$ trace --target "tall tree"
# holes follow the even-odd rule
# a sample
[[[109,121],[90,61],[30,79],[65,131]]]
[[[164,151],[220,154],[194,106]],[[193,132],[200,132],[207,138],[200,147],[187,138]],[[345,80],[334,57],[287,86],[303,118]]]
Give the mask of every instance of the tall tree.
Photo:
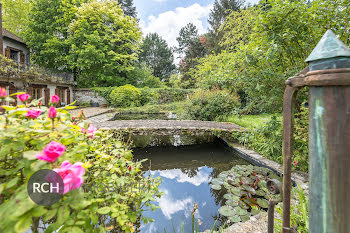
[[[1,1],[2,5],[3,21],[3,26],[8,30],[20,36],[22,36],[25,27],[28,20],[29,14],[31,7],[31,2],[28,0],[5,0]]]
[[[38,0],[33,2],[33,7],[29,17],[28,27],[25,32],[25,38],[28,46],[32,52],[32,58],[36,64],[57,71],[64,71],[73,72],[79,84],[86,86],[93,85],[102,85],[104,86],[113,85],[121,73],[130,71],[133,67],[131,63],[136,60],[141,36],[136,20],[125,16],[122,9],[117,2],[107,1],[92,1],[88,3],[84,3],[85,0],[69,0],[65,1],[49,0]]]
[[[190,81],[190,77],[187,73],[190,69],[195,67],[198,63],[198,59],[204,57],[207,51],[206,48],[206,36],[199,36],[198,30],[194,24],[190,23],[184,27],[180,30],[179,35],[177,39],[179,46],[177,50],[183,57],[180,62],[180,70],[182,74],[182,78],[186,81]],[[192,86],[193,83],[190,83],[189,86]]]
[[[176,68],[174,64],[174,57],[172,51],[168,46],[167,42],[163,39],[156,33],[151,33],[146,36],[143,43],[141,47],[142,51],[139,56],[139,61],[145,64],[153,70],[153,75],[159,78],[163,81],[168,80],[170,76]]]
[[[68,61],[71,67],[78,70],[80,74],[80,79],[81,83],[97,86],[110,86],[115,84],[120,73],[131,71],[133,68],[133,64],[138,58],[137,54],[139,50],[139,46],[141,41],[141,32],[137,25],[136,20],[125,16],[120,6],[115,1],[99,1],[97,2],[90,2],[82,5],[76,13],[77,19],[72,22],[69,26],[68,32],[70,35],[68,42],[72,48],[69,53],[68,57]]]
[[[125,15],[132,17],[136,19],[137,18],[137,14],[136,7],[134,7],[134,5],[133,0],[118,0],[118,1],[121,5],[122,8]]]
[[[221,51],[221,47],[219,45],[219,41],[220,41],[222,37],[222,33],[219,32],[219,29],[229,15],[234,11],[239,11],[243,6],[245,1],[243,0],[215,0],[213,8],[210,13],[208,21],[211,27],[210,33],[208,37],[208,40],[210,51],[213,51],[217,53]]]

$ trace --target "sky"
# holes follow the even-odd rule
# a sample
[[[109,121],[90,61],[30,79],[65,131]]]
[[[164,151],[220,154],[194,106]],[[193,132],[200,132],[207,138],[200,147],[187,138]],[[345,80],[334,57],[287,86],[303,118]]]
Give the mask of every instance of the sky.
[[[140,21],[140,25],[144,36],[149,33],[157,32],[162,38],[166,40],[169,46],[177,46],[176,38],[178,35],[181,28],[192,22],[197,28],[200,35],[208,31],[208,25],[207,21],[211,9],[212,9],[214,0],[133,0],[136,7]],[[254,4],[260,0],[247,0],[246,2]]]

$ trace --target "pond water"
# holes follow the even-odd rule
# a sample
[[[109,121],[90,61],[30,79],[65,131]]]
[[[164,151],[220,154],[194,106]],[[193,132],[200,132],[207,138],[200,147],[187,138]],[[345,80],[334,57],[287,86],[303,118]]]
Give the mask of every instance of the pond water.
[[[174,113],[171,112],[167,113],[155,113],[149,114],[131,113],[127,113],[117,114],[109,121],[124,120],[175,120],[177,119],[177,115]]]
[[[145,211],[144,215],[152,218],[156,221],[140,226],[140,232],[144,233],[163,232],[173,232],[172,223],[177,232],[182,232],[182,227],[185,232],[191,232],[192,227],[191,212],[195,203],[199,206],[194,218],[199,221],[199,232],[212,228],[216,220],[218,220],[217,225],[226,219],[218,214],[218,210],[224,203],[223,195],[224,191],[211,189],[209,183],[212,178],[216,178],[219,173],[230,169],[236,165],[249,164],[218,141],[214,141],[216,142],[199,145],[180,146],[176,147],[172,146],[147,147],[134,149],[134,159],[139,160],[146,158],[151,161],[151,169],[147,170],[145,176],[150,173],[156,177],[161,177],[163,181],[159,188],[164,195],[154,203],[161,207],[155,211]],[[148,167],[147,162],[145,162],[145,167]]]

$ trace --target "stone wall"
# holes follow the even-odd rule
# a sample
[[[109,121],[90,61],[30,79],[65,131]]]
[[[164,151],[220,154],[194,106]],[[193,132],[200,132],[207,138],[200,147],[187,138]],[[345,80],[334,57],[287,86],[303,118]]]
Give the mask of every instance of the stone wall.
[[[97,93],[90,89],[86,88],[77,88],[79,89],[74,89],[73,94],[74,92],[74,100],[76,100],[78,105],[85,105],[93,103],[98,103],[100,107],[101,106],[106,106],[107,104],[107,103],[106,99],[102,97]]]

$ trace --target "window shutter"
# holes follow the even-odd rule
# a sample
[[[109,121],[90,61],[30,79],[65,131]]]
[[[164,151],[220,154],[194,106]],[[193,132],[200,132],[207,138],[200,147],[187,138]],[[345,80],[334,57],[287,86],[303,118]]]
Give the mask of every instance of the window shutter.
[[[20,63],[24,63],[25,61],[25,56],[23,52],[20,52]]]
[[[5,52],[5,56],[6,58],[10,58],[10,48],[8,47],[6,47]]]
[[[45,88],[45,98],[44,99],[46,107],[47,106],[49,106],[50,96],[50,89],[49,88]]]
[[[68,87],[67,92],[67,105],[71,104],[70,103],[70,90]]]

